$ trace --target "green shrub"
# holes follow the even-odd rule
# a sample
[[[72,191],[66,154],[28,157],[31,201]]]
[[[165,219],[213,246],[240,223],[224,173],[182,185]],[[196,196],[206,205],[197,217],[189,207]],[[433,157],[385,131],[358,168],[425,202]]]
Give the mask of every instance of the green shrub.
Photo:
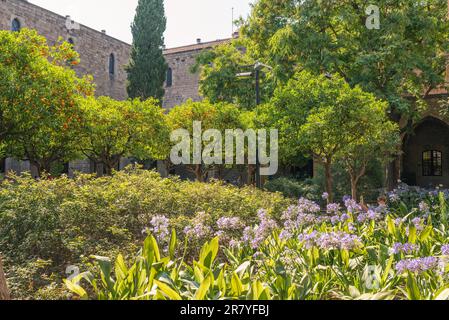
[[[265,185],[265,189],[271,192],[278,192],[282,193],[285,197],[298,199],[302,197],[306,198],[310,200],[319,200],[321,197],[320,189],[319,185],[315,184],[312,179],[307,179],[302,181],[292,178],[281,177],[273,180],[268,181]]]

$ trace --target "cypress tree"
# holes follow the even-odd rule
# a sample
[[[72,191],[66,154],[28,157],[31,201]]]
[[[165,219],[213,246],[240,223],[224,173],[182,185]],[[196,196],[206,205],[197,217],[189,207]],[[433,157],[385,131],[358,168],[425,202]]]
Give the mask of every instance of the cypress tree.
[[[127,90],[130,98],[140,98],[143,100],[153,97],[161,101],[164,95],[164,89],[163,87],[166,76],[167,68],[167,64],[163,55],[164,36],[163,35],[166,29],[166,20],[163,0],[139,0],[134,21],[132,27],[133,43],[130,62],[127,68],[128,76],[128,83]]]

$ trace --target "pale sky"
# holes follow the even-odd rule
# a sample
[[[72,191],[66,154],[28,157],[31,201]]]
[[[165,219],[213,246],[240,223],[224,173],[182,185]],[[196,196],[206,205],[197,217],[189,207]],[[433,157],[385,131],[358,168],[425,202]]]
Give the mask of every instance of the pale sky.
[[[196,38],[201,38],[203,42],[232,37],[232,10],[234,6],[234,16],[236,20],[239,16],[248,17],[252,0],[164,0],[167,19],[167,30],[165,36],[165,41],[168,48],[196,43]],[[133,42],[130,27],[133,20],[138,0],[29,0],[30,2],[65,16],[70,15],[75,21],[98,30],[106,30],[107,34],[129,43]]]

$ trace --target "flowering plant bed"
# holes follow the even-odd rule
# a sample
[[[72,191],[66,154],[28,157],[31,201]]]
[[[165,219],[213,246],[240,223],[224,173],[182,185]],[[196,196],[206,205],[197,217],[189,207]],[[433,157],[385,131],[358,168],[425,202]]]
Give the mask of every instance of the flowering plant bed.
[[[275,220],[264,210],[258,211],[258,223],[248,226],[242,218],[221,218],[211,228],[206,214],[202,213],[184,230],[185,240],[179,241],[175,231],[169,232],[170,221],[161,217],[153,221],[149,229],[150,233],[138,255],[128,263],[119,254],[114,264],[107,258],[95,257],[98,269],[81,274],[65,284],[82,299],[192,299],[196,300],[233,299],[273,299],[280,300],[353,299],[428,300],[449,298],[449,233],[447,229],[447,207],[445,193],[439,192],[432,194],[416,208],[404,216],[400,211],[383,205],[366,209],[349,198],[344,198],[344,205],[330,203],[323,214],[319,205],[306,199],[300,199],[298,203],[288,208],[280,220]],[[186,248],[202,242],[202,248],[194,260],[186,256]]]

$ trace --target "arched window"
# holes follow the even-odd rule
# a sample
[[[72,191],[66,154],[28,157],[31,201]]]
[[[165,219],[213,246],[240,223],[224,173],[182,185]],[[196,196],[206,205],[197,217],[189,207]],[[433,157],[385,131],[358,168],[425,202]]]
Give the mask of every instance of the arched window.
[[[167,87],[171,87],[173,83],[173,72],[171,68],[169,68],[167,69],[166,80],[166,85]]]
[[[113,53],[111,53],[109,57],[109,73],[111,76],[115,75],[115,57]]]
[[[431,150],[423,152],[422,158],[423,176],[442,176],[443,174],[442,161],[442,152],[434,150]]]
[[[14,20],[13,18],[11,25],[11,30],[15,32],[16,32],[20,31],[21,27],[21,25],[20,21],[16,18]]]

